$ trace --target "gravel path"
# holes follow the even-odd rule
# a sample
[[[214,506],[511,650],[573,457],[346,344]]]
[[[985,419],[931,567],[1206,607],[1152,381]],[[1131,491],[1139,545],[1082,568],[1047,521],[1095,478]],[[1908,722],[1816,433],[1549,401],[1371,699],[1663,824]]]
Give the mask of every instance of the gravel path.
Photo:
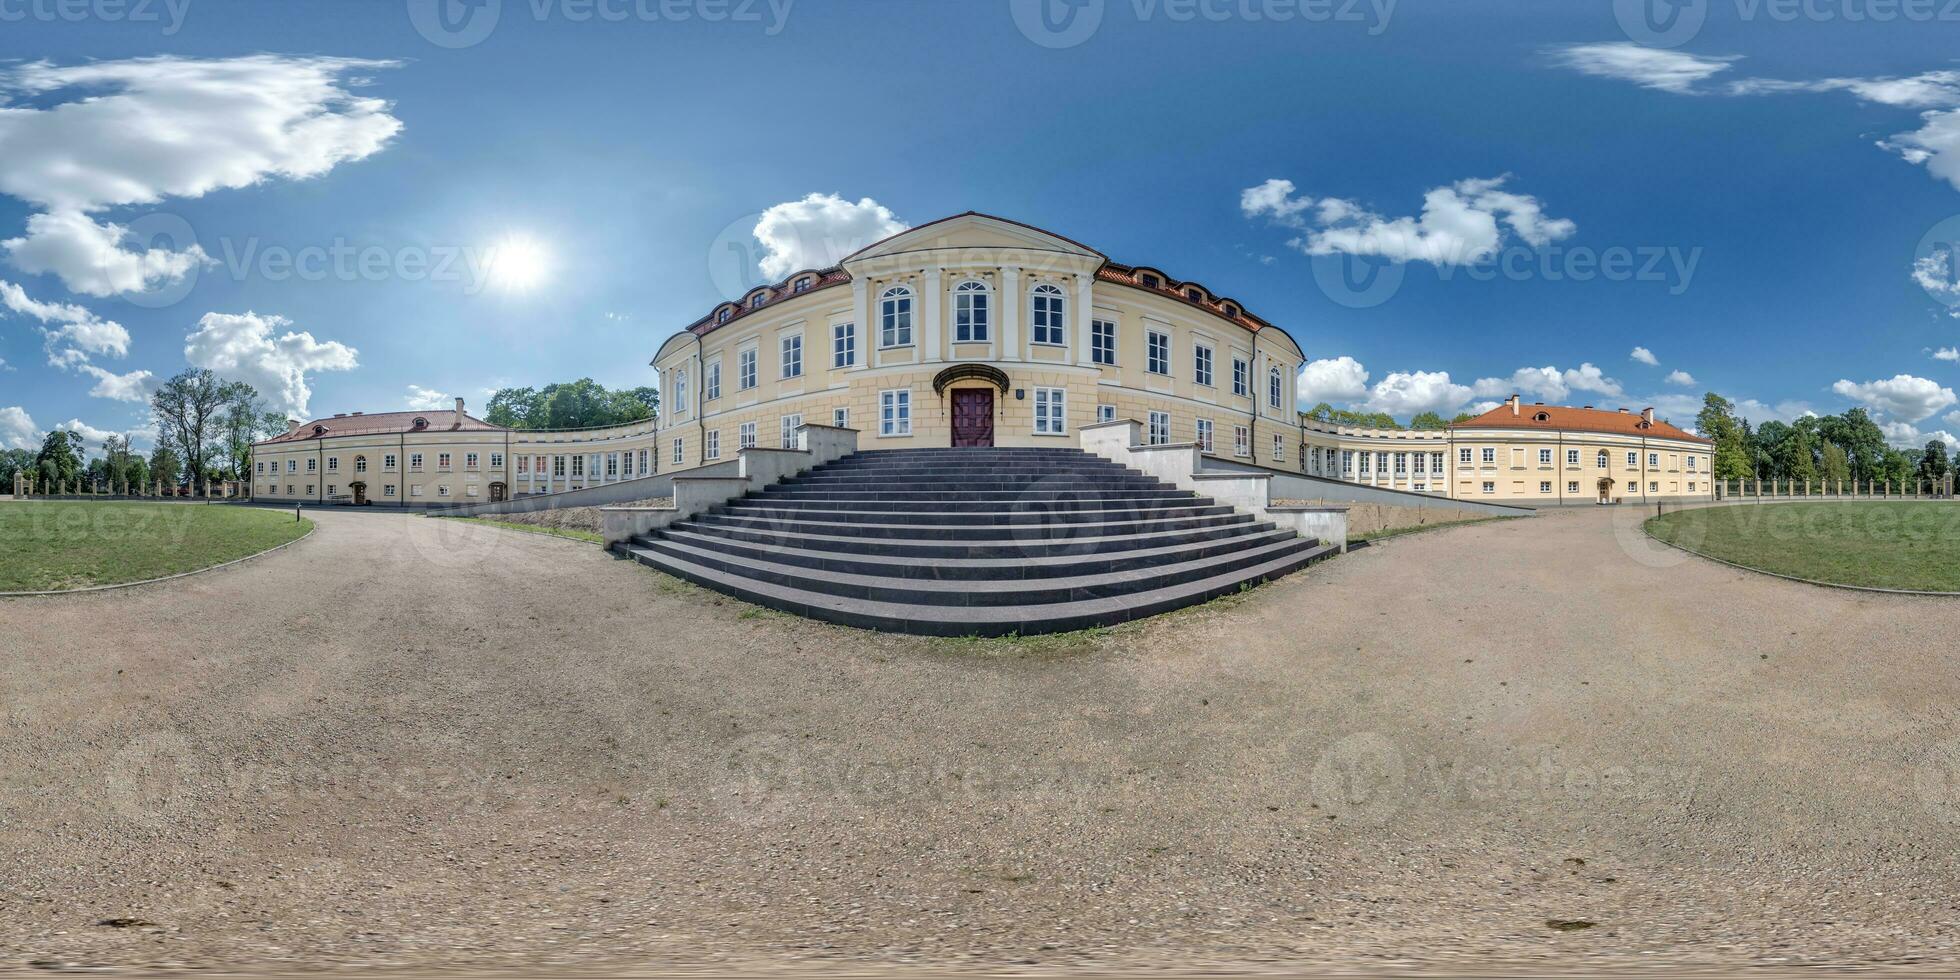
[[[1392,539],[1232,600],[1103,633],[1014,643],[892,638],[794,620],[702,592],[572,541],[422,517],[319,511],[312,539],[238,568],[117,594],[1,601],[0,972],[41,965],[320,969],[941,966],[965,968],[1531,968],[1834,964],[1953,966],[1960,883],[1960,677],[1952,659],[1960,602],[1816,590],[1707,563],[1647,544],[1628,510],[1578,510]]]

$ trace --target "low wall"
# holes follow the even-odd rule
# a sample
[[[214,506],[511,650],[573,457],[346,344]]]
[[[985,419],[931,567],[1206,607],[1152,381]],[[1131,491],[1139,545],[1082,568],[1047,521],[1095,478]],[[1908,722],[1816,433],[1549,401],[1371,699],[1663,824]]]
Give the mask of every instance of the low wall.
[[[1271,473],[1274,499],[1303,500],[1345,503],[1356,510],[1365,505],[1381,508],[1384,513],[1410,513],[1439,515],[1456,512],[1464,515],[1455,520],[1489,517],[1522,517],[1535,515],[1535,508],[1455,499],[1442,495],[1423,494],[1352,483],[1335,479],[1269,469],[1255,464],[1207,456],[1203,466],[1209,470]],[[1438,523],[1433,516],[1426,523]]]
[[[1204,470],[1204,458],[1195,443],[1150,446],[1138,444],[1142,427],[1134,420],[1120,420],[1083,427],[1080,431],[1082,449],[1177,487],[1242,511],[1308,538],[1347,550],[1350,532],[1346,504],[1286,500],[1286,504],[1273,486],[1276,474],[1256,467],[1243,471]]]
[[[575,490],[518,497],[498,502],[452,505],[443,511],[445,516],[468,517],[502,514],[527,513],[573,507],[594,507],[643,500],[672,497],[674,476],[731,476],[737,474],[738,459],[730,459],[674,473],[660,474]]]
[[[665,507],[604,507],[601,511],[603,543],[607,548],[690,517],[764,487],[856,452],[858,431],[807,423],[797,429],[798,450],[752,448],[738,451],[733,470],[709,474],[704,466],[668,477],[673,505]]]

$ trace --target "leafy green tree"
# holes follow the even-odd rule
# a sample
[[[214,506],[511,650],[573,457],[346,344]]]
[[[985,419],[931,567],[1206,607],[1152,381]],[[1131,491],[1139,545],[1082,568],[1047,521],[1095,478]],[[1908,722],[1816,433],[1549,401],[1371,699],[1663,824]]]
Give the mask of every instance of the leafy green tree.
[[[1411,420],[1409,427],[1414,430],[1439,430],[1446,429],[1450,423],[1433,411],[1425,411],[1414,416]]]
[[[132,454],[125,475],[132,492],[137,492],[150,485],[148,462],[140,455]]]
[[[225,419],[231,405],[243,398],[256,398],[249,387],[240,383],[224,381],[208,369],[193,369],[182,372],[163,383],[151,396],[152,413],[160,429],[159,441],[175,450],[188,476],[194,485],[208,477],[213,462],[224,458],[228,450],[223,443]]]
[[[0,492],[13,493],[15,474],[25,472],[32,478],[35,471],[35,454],[25,449],[8,449],[0,452]]]
[[[1949,470],[1948,449],[1943,441],[1935,439],[1928,442],[1924,450],[1918,465],[1918,477],[1932,483],[1937,483],[1943,480]]]
[[[1812,436],[1808,427],[1790,426],[1774,450],[1775,466],[1780,478],[1796,484],[1807,484],[1818,479],[1812,445]]]
[[[573,382],[553,384],[537,389],[527,387],[501,389],[492,395],[485,417],[492,424],[519,429],[564,429],[616,425],[647,419],[656,414],[659,400],[657,389],[642,387],[615,391],[607,389],[587,377]]]
[[[1911,485],[1915,477],[1917,466],[1916,461],[1907,452],[1887,449],[1883,457],[1883,463],[1877,479],[1890,482],[1894,492]]]
[[[82,475],[84,462],[83,455],[84,442],[78,434],[65,430],[56,429],[49,432],[45,437],[41,449],[36,458],[36,464],[44,480],[53,483],[66,483],[77,479]]]
[[[534,387],[504,388],[495,392],[490,400],[484,421],[506,428],[525,429],[540,427],[532,422],[531,414],[537,407],[539,393]]]
[[[1697,416],[1697,432],[1714,443],[1712,464],[1715,478],[1725,481],[1750,477],[1753,473],[1744,424],[1734,415],[1732,402],[1716,393],[1710,391],[1705,395],[1704,406]]]
[[[148,466],[150,478],[154,481],[161,482],[166,490],[180,486],[182,475],[182,464],[174,450],[166,445],[159,445],[151,455]]]
[[[1884,479],[1890,455],[1883,432],[1871,419],[1864,408],[1853,408],[1844,413],[1841,418],[1840,441],[1850,458],[1854,475],[1861,480]]]
[[[1822,444],[1820,471],[1821,478],[1835,487],[1838,483],[1847,483],[1852,479],[1848,456],[1843,448],[1835,443],[1826,441]]]
[[[1476,414],[1466,411],[1459,413],[1450,420],[1452,424],[1462,423],[1470,421],[1476,418]]]

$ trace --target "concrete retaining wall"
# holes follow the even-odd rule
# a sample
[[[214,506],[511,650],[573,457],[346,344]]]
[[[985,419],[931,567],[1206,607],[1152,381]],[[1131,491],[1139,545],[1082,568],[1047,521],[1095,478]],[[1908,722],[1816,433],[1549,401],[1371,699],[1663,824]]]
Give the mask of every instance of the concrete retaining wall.
[[[660,474],[575,490],[518,497],[499,502],[453,505],[443,511],[445,516],[470,517],[503,514],[528,513],[572,507],[594,507],[643,500],[672,497],[675,476],[734,476],[738,470],[738,459],[730,459],[675,473]]]
[[[1314,503],[1275,505],[1274,500],[1285,499],[1274,491],[1275,473],[1254,467],[1249,471],[1206,471],[1204,458],[1194,443],[1151,446],[1139,444],[1141,424],[1134,420],[1119,420],[1080,428],[1082,449],[1171,485],[1207,497],[1308,538],[1347,549],[1350,532],[1346,505]]]
[[[797,429],[798,450],[752,448],[738,451],[733,472],[710,474],[700,467],[669,477],[673,505],[666,507],[601,507],[602,534],[606,548],[690,517],[748,493],[856,452],[857,430],[806,423]]]
[[[1262,472],[1272,474],[1273,498],[1345,503],[1351,506],[1370,505],[1385,509],[1383,513],[1398,514],[1405,510],[1434,515],[1456,512],[1465,515],[1454,519],[1533,516],[1534,508],[1454,499],[1441,495],[1422,494],[1357,484],[1339,480],[1275,470],[1239,461],[1206,456],[1203,465],[1208,470]],[[1438,523],[1437,519],[1431,517],[1426,523]]]

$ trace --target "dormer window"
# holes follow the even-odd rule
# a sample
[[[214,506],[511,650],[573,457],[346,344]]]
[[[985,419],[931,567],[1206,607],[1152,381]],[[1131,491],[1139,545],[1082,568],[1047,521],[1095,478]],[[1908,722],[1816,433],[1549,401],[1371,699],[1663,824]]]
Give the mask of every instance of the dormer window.
[[[1143,286],[1154,289],[1162,287],[1162,280],[1156,275],[1146,273],[1140,276],[1139,280]]]
[[[313,427],[313,435],[317,437],[323,436],[327,431],[327,427],[323,425],[317,425]]]
[[[805,291],[811,287],[813,279],[809,277],[805,277],[797,280],[793,286],[793,292],[798,293]]]
[[[1533,415],[1533,420],[1537,422],[1549,422],[1549,414],[1544,412],[1540,412]]]
[[[1195,288],[1187,288],[1184,293],[1185,298],[1192,302],[1202,302],[1203,298],[1201,291]]]
[[[1239,310],[1235,305],[1229,304],[1225,304],[1222,308],[1222,312],[1226,317],[1235,318],[1239,316]]]
[[[717,324],[725,324],[732,316],[733,312],[732,308],[723,308],[718,313],[716,319]]]
[[[421,417],[416,417],[412,422],[412,428],[416,430],[421,430],[427,428],[428,424],[428,419]]]
[[[767,298],[767,293],[758,293],[750,298],[748,305],[750,309],[756,309],[762,306]]]

